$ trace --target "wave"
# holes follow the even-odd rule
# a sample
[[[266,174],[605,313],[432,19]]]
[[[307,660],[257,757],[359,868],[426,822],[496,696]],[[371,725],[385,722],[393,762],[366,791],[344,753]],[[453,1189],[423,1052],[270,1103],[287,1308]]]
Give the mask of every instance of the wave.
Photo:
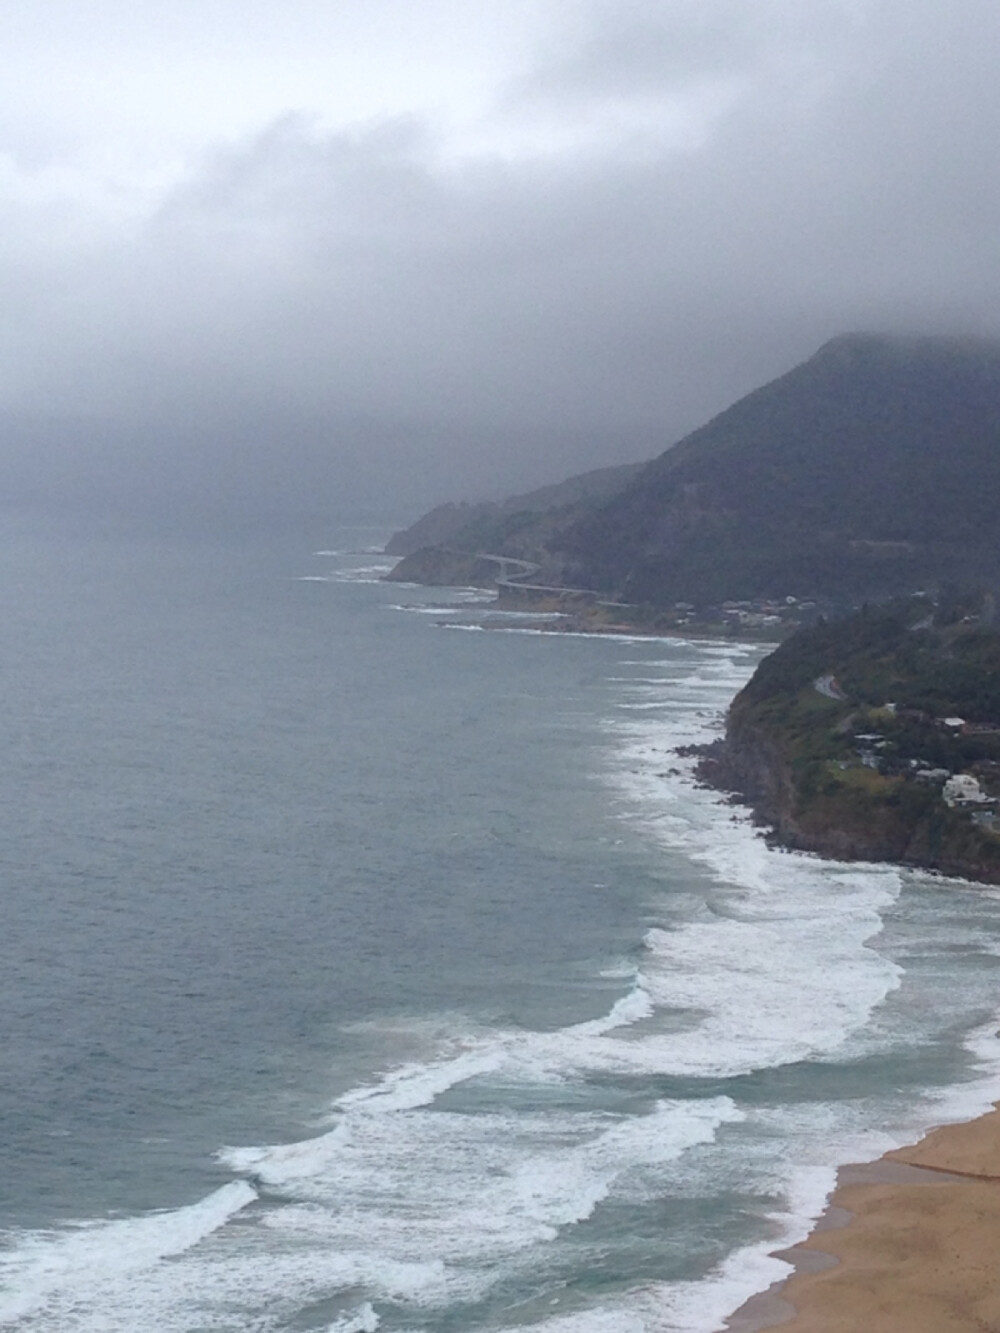
[[[627,643],[669,642],[681,647],[693,647],[694,643],[681,639],[675,639],[669,636],[638,635],[536,628],[517,625],[499,625],[490,628],[493,633],[518,634],[542,636],[554,636],[564,639],[599,640],[616,645]],[[440,628],[451,629],[481,629],[480,625],[441,624]],[[558,617],[554,614],[545,618],[551,620]]]
[[[377,1333],[381,1321],[370,1302],[366,1302],[362,1306],[337,1320],[329,1326],[327,1333]]]
[[[356,1110],[325,1136],[291,1147],[229,1150],[224,1157],[233,1169],[251,1169],[260,1182],[299,1204],[271,1212],[267,1225],[277,1231],[308,1226],[314,1236],[337,1251],[360,1249],[411,1264],[430,1253],[446,1266],[445,1280],[454,1299],[491,1287],[504,1258],[556,1239],[560,1231],[590,1217],[599,1203],[617,1190],[629,1196],[631,1176],[644,1166],[670,1161],[697,1144],[711,1141],[720,1125],[742,1118],[728,1097],[696,1101],[660,1100],[643,1116],[590,1111],[388,1111]]]
[[[344,583],[375,584],[383,582],[383,576],[393,569],[396,562],[390,561],[343,568],[331,572],[327,577],[328,581]]]
[[[429,604],[388,604],[386,609],[393,611],[415,614],[442,616],[449,614],[454,615],[465,612],[465,607],[468,606],[470,614],[482,614],[482,611],[475,611],[470,599],[466,599],[463,605],[433,603]],[[484,604],[491,604],[492,599],[487,598],[482,600]]]
[[[836,1181],[833,1168],[799,1172],[789,1186],[789,1211],[769,1215],[775,1229],[767,1240],[735,1250],[701,1280],[646,1283],[612,1306],[575,1310],[512,1329],[508,1333],[588,1333],[719,1333],[728,1317],[750,1297],[789,1276],[793,1265],[775,1256],[773,1250],[786,1248],[804,1239],[818,1215],[814,1205],[817,1198],[825,1199]]]
[[[627,686],[629,693],[658,693],[656,701],[621,699],[621,714],[607,723],[616,755],[606,779],[619,795],[619,814],[648,839],[706,870],[712,882],[701,917],[666,930],[653,927],[646,936],[645,981],[653,1004],[702,1014],[698,1027],[657,1042],[659,1067],[672,1073],[727,1077],[834,1051],[899,984],[901,968],[868,945],[882,929],[882,912],[899,897],[902,875],[892,867],[833,863],[768,848],[746,815],[692,781],[693,760],[678,757],[676,747],[706,741],[718,733],[722,710],[753,664],[717,650],[709,663],[702,652],[680,669],[675,661],[665,664],[671,674],[656,687],[647,678]],[[651,716],[637,721],[637,707]]]
[[[709,913],[671,930],[650,929],[642,972],[652,1003],[702,1013],[698,1028],[672,1035],[665,1067],[725,1077],[798,1061],[828,1062],[891,1047],[901,1034],[871,1024],[902,983],[905,968],[877,946],[888,914],[897,907],[908,875],[894,866],[835,862],[769,848],[744,813],[693,781],[693,760],[678,757],[676,747],[711,741],[721,730],[722,711],[749,674],[758,653],[697,645],[697,658],[680,667],[674,659],[662,661],[663,677],[652,676],[649,659],[622,663],[644,674],[618,677],[620,715],[607,723],[615,760],[605,777],[620,798],[619,814],[656,845],[705,871],[714,885],[704,902]],[[772,1231],[766,1240],[739,1248],[702,1279],[644,1288],[614,1310],[590,1312],[594,1328],[669,1333],[711,1333],[751,1295],[787,1275],[790,1267],[772,1253],[805,1238],[825,1206],[839,1162],[869,1162],[942,1124],[968,1119],[990,1108],[1000,1085],[1000,1039],[995,1018],[973,1028],[964,1042],[970,1060],[961,1083],[860,1100],[854,1107],[824,1103],[752,1110],[752,1131],[782,1141],[786,1152],[757,1183],[784,1200],[766,1216]],[[979,926],[966,920],[954,928],[964,944],[979,937]],[[592,1324],[557,1318],[542,1324],[546,1333]],[[986,937],[977,946],[985,956],[992,946]],[[947,954],[948,940],[934,942]]]
[[[548,1032],[479,1025],[453,1016],[444,1032],[428,1018],[429,1052],[371,1077],[333,1102],[324,1131],[294,1142],[226,1147],[217,1157],[238,1179],[189,1209],[41,1235],[11,1236],[0,1266],[9,1294],[0,1300],[0,1323],[24,1333],[132,1333],[135,1328],[265,1333],[300,1326],[304,1307],[321,1306],[328,1333],[369,1333],[402,1325],[483,1327],[478,1313],[459,1325],[456,1312],[504,1288],[546,1292],[530,1327],[544,1333],[712,1333],[742,1301],[789,1271],[771,1251],[803,1238],[825,1205],[838,1161],[868,1161],[934,1123],[967,1118],[989,1104],[1000,1074],[997,1024],[983,1022],[965,1039],[973,1075],[957,1088],[824,1100],[741,1095],[749,1081],[856,1057],[874,1017],[899,988],[904,969],[878,946],[885,919],[900,899],[905,878],[892,867],[841,864],[770,850],[744,816],[692,781],[691,762],[675,755],[675,747],[717,735],[722,709],[761,655],[756,647],[670,642],[672,656],[615,663],[602,773],[620,818],[652,852],[672,895],[652,898],[639,961],[603,971],[621,981],[621,992],[604,1014]],[[593,1290],[563,1280],[623,1241],[600,1232],[601,1217],[633,1216],[670,1198],[709,1200],[746,1197],[758,1211],[741,1244],[702,1276],[670,1282],[646,1281],[611,1302],[594,1304]]]
[[[380,545],[371,545],[338,549],[326,549],[314,551],[313,556],[320,558],[353,557],[365,555],[385,555],[384,543]]]
[[[40,1327],[71,1329],[72,1307],[84,1302],[104,1300],[114,1288],[128,1285],[163,1260],[181,1255],[212,1235],[257,1198],[257,1191],[244,1181],[233,1181],[194,1205],[143,1217],[83,1224],[70,1230],[18,1234],[13,1247],[0,1252],[0,1279],[6,1289],[0,1297],[0,1323],[7,1325],[41,1314]]]

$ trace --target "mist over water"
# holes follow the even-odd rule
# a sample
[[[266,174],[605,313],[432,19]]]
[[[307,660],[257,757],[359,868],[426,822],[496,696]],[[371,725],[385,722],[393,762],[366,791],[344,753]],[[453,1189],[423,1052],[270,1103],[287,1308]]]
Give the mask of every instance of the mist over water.
[[[8,813],[0,951],[7,1200],[0,1265],[0,1328],[98,1333],[143,1329],[349,1333],[542,1328],[548,1333],[709,1333],[736,1304],[784,1270],[767,1252],[801,1234],[821,1207],[838,1162],[871,1157],[938,1121],[972,1115],[996,1096],[1000,1072],[994,1008],[1000,953],[1000,896],[883,867],[841,865],[769,850],[739,812],[695,785],[674,747],[715,733],[726,705],[760,655],[748,646],[541,634],[514,618],[509,632],[475,632],[482,594],[382,585],[379,529],[332,529],[314,551],[295,539],[100,539],[6,523],[4,805]]]

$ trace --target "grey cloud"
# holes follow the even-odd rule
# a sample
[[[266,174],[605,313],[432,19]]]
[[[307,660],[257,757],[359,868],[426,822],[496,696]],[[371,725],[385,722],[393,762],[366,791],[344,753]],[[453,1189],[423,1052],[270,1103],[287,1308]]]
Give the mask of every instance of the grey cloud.
[[[828,71],[851,52],[863,24],[861,10],[849,0],[814,0],[806,7],[797,0],[681,0],[653,7],[643,0],[600,1],[577,10],[577,22],[552,43],[543,61],[511,85],[509,101],[588,103],[598,99],[627,99],[675,92],[705,83],[732,80],[740,83],[805,63],[815,76],[822,68]]]
[[[615,95],[724,70],[740,77],[740,95],[697,152],[579,152],[515,159],[446,157],[427,125],[410,119],[327,134],[303,116],[286,116],[250,142],[211,154],[144,227],[103,247],[67,248],[46,281],[27,260],[2,279],[19,310],[3,332],[10,363],[20,371],[19,411],[89,414],[65,466],[43,468],[44,441],[7,451],[11,485],[105,490],[245,510],[378,501],[421,505],[446,496],[517,489],[583,467],[651,455],[741,393],[810,353],[826,336],[855,327],[955,328],[998,333],[1000,282],[994,259],[1000,212],[1000,172],[994,160],[1000,117],[993,85],[1000,35],[992,8],[975,0],[950,11],[928,1],[809,6],[706,3],[664,7],[650,38],[644,6],[629,6],[619,27],[598,9],[588,31],[568,33],[565,52],[509,94],[573,110]]]
[[[595,5],[587,16],[580,15],[576,32],[564,33],[536,69],[516,82],[510,96],[533,96],[586,101],[607,95],[630,96],[723,75],[742,74],[759,59],[761,43],[768,35],[767,25],[758,21],[759,10],[737,0],[686,0],[655,8],[636,0],[625,0],[617,5]]]

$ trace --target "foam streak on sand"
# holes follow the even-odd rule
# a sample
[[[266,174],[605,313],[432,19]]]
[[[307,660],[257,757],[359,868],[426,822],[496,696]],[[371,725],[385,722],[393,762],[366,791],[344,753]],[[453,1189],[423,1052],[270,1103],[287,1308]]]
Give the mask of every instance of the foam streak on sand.
[[[791,1256],[799,1269],[770,1302],[760,1303],[759,1318],[736,1318],[733,1327],[746,1333],[780,1324],[791,1333],[851,1333],[862,1328],[884,1333],[966,1333],[973,1329],[995,1329],[1000,1323],[1000,1113],[995,1110],[971,1123],[937,1129],[915,1146],[896,1151],[871,1168],[841,1171],[840,1185],[830,1200],[835,1224],[813,1233]],[[830,1260],[813,1272],[805,1261],[815,1255]]]
[[[1000,1320],[1000,1138],[1000,1110],[989,1102],[996,1095],[1000,1014],[967,1037],[966,1046],[978,1058],[981,1080],[939,1097],[942,1124],[916,1143],[889,1151],[880,1160],[841,1167],[821,1220],[806,1238],[771,1258],[792,1268],[767,1291],[750,1297],[725,1323],[732,1333],[755,1333],[779,1325],[793,1333],[852,1333],[861,1328],[886,1333],[963,1333],[970,1328],[995,1328]],[[946,1123],[975,1113],[977,1093],[983,1114],[961,1123]]]
[[[718,879],[714,919],[667,932],[652,930],[646,940],[654,955],[662,948],[666,965],[660,975],[646,964],[647,985],[655,1002],[701,1009],[707,1016],[696,1036],[705,1039],[700,1072],[738,1073],[739,1059],[723,1055],[740,1045],[747,1070],[797,1058],[808,1059],[845,1050],[901,982],[902,967],[869,946],[901,893],[902,877],[893,867],[848,866],[770,850],[738,812],[721,821],[719,795],[690,788],[690,766],[674,757],[675,746],[713,739],[720,714],[691,705],[716,701],[720,683],[732,694],[746,676],[727,648],[681,674],[672,662],[663,663],[671,688],[648,674],[649,661],[634,663],[644,674],[620,680],[630,691],[623,717],[613,726],[622,740],[621,765],[613,780],[626,797],[625,817],[641,823],[664,846],[703,863]],[[902,1109],[886,1133],[865,1127],[863,1116],[854,1131],[810,1135],[807,1116],[782,1115],[792,1134],[783,1189],[787,1210],[773,1213],[774,1238],[736,1251],[703,1281],[665,1285],[629,1303],[644,1330],[715,1330],[741,1301],[789,1274],[789,1264],[774,1251],[803,1239],[835,1184],[835,1163],[851,1160],[869,1161],[905,1139],[907,1123],[918,1126],[975,1115],[996,1092],[1000,1059],[994,1021],[971,1031],[965,1043],[980,1074],[952,1089],[928,1090],[923,1108]],[[896,1327],[861,1320],[815,1325],[818,1330]],[[818,1287],[833,1281],[823,1276],[796,1280]],[[673,1043],[675,1057],[683,1050],[683,1035]],[[813,1322],[802,1320],[803,1333],[812,1333]]]

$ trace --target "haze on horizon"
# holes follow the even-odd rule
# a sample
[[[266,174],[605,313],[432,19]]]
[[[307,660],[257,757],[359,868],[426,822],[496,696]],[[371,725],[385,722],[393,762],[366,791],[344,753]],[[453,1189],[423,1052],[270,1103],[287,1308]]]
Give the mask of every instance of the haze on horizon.
[[[438,500],[516,492],[593,466],[650,457],[750,389],[808,357],[829,336],[856,329],[999,334],[1000,134],[1000,14],[990,0],[809,0],[424,0],[289,0],[279,9],[251,0],[181,0],[156,12],[119,1],[14,0],[3,19],[8,74],[0,91],[0,199],[6,240],[0,259],[0,473],[6,506],[232,517],[376,509],[415,513]]]

